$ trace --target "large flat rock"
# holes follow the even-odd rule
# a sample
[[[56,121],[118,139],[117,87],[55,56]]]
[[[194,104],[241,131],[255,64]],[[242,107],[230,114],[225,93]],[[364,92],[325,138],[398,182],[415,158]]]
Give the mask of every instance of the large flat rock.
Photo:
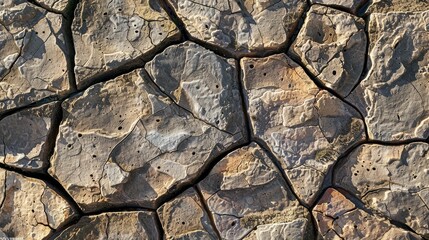
[[[87,85],[87,79],[91,78],[105,72],[118,70],[120,68],[139,61],[140,57],[165,45],[174,40],[178,39],[180,35],[177,28],[162,8],[161,8],[156,0],[145,0],[141,1],[133,0],[116,1],[92,0],[81,0],[75,11],[75,16],[72,26],[73,38],[76,50],[75,63],[76,63],[75,70],[78,88],[83,87]]]
[[[322,239],[349,239],[353,240],[364,239],[378,239],[383,240],[402,239],[413,240],[422,239],[417,235],[412,232],[404,230],[393,225],[386,219],[370,214],[363,209],[358,208],[355,204],[335,189],[328,188],[313,210],[313,214],[317,224],[319,233]]]
[[[160,197],[196,178],[203,168],[221,153],[248,140],[242,135],[232,135],[200,120],[190,113],[177,105],[159,91],[140,69],[106,82],[94,85],[82,93],[65,101],[63,105],[64,119],[61,124],[50,171],[82,207],[84,211],[103,208],[112,205],[122,206],[133,205],[156,208]],[[230,114],[242,114],[241,111]]]
[[[206,178],[199,183],[198,186],[207,205],[209,210],[213,215],[215,225],[220,234],[222,239],[240,239],[247,236],[251,239],[260,239],[276,229],[291,228],[293,224],[296,232],[300,233],[307,239],[311,234],[310,220],[308,217],[308,211],[302,206],[299,203],[274,165],[263,150],[256,143],[251,144],[234,151],[221,160],[211,171]],[[296,220],[300,221],[297,225]]]
[[[8,116],[0,120],[0,162],[4,163],[8,165],[30,171],[44,172],[49,164],[49,160],[52,144],[50,137],[52,130],[52,122],[55,118],[54,114],[58,113],[60,107],[58,102],[52,102],[54,103],[47,104],[37,107],[24,110]]]
[[[293,55],[296,55],[309,71],[320,81],[325,85],[344,97],[348,95],[353,88],[357,85],[364,67],[366,55],[367,39],[366,35],[364,31],[365,24],[364,20],[342,11],[318,5],[313,5],[307,14],[304,24],[290,50]]]
[[[156,217],[154,212],[142,211],[129,212],[125,211],[123,212],[115,212],[103,213],[98,215],[86,216],[82,217],[78,222],[65,230],[59,235],[54,238],[57,239],[62,239],[66,240],[73,239],[139,239],[156,240],[160,239],[160,234],[156,222]]]
[[[429,200],[429,144],[425,143],[411,143],[411,144],[395,146],[389,146],[365,144],[356,149],[345,159],[344,164],[335,171],[335,184],[348,190],[357,196],[370,208],[384,216],[407,225],[412,228],[415,232],[429,238],[429,210],[428,206]]]
[[[376,140],[389,141],[403,140],[417,138],[429,138],[429,47],[429,39],[427,21],[429,17],[429,11],[417,13],[375,13],[370,15],[368,29],[369,33],[370,45],[367,76],[349,97],[354,104],[359,107],[364,116],[368,129],[369,137]]]
[[[299,19],[304,12],[306,5],[306,1],[302,0],[275,0],[253,1],[237,1],[221,0],[217,1],[205,0],[168,0],[192,37],[216,46],[236,55],[241,55],[249,53],[263,53],[264,51],[275,50],[285,46],[292,36],[294,30],[298,23]]]
[[[350,147],[365,137],[363,122],[360,118],[358,112],[344,102],[325,91],[319,90],[306,74],[302,68],[283,54],[262,58],[244,58],[241,62],[245,92],[247,96],[247,106],[251,121],[251,127],[255,137],[265,142],[280,162],[291,182],[293,187],[299,198],[308,204],[313,202],[323,183],[325,176],[332,165],[337,159],[342,154]]]
[[[240,95],[238,74],[235,59],[226,59],[192,42],[185,42],[185,43],[169,47],[157,56],[145,66],[148,72],[157,85],[175,102],[182,107],[191,112],[200,119],[218,128],[231,134],[240,134],[245,135],[245,126],[243,114],[234,114],[243,112]]]
[[[26,1],[12,0],[7,1],[0,5],[0,113],[15,108],[25,106],[47,97],[65,94],[69,89],[69,82],[67,72],[67,63],[66,59],[68,53],[65,47],[64,34],[61,28],[63,20],[61,14],[53,14]]]
[[[25,177],[17,173],[0,169],[0,236],[6,236],[6,239],[13,238],[28,239],[32,239],[36,240],[45,238],[54,230],[66,223],[76,214],[64,199],[49,187],[42,181]]]

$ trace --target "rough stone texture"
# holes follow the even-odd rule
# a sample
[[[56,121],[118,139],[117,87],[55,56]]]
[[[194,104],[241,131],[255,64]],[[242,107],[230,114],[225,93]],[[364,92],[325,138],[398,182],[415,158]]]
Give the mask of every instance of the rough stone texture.
[[[192,37],[215,45],[233,53],[239,55],[277,49],[283,46],[289,41],[298,22],[306,7],[306,1],[302,0],[275,0],[253,1],[240,1],[220,0],[216,1],[204,0],[168,0]]]
[[[66,58],[68,54],[65,49],[64,35],[61,29],[62,21],[62,15],[50,13],[25,1],[19,0],[2,1],[0,5],[0,113],[13,108],[21,107],[50,96],[66,93],[69,89],[69,82],[67,74],[67,65]]]
[[[68,0],[36,0],[35,2],[39,3],[41,6],[47,9],[52,9],[56,11],[64,11],[68,3]]]
[[[232,135],[218,129],[198,119],[169,100],[169,98],[159,93],[144,74],[139,70],[107,82],[94,85],[83,93],[69,99],[63,103],[64,119],[61,125],[50,173],[57,178],[74,198],[85,210],[98,209],[111,204],[116,205],[136,204],[152,208],[156,207],[158,198],[166,193],[195,178],[203,167],[222,152],[246,140],[243,135]],[[243,112],[230,112],[231,116]]]
[[[306,219],[302,218],[297,219],[287,223],[278,223],[262,225],[258,226],[255,231],[251,232],[251,233],[243,239],[247,240],[264,240],[268,239],[279,240],[305,240],[309,239],[309,233],[308,233],[310,226],[311,222]]]
[[[339,8],[343,8],[355,14],[356,14],[357,11],[359,7],[360,7],[367,1],[365,0],[311,0],[311,2],[317,4],[321,4],[335,7]]]
[[[327,7],[317,5],[313,5],[308,13],[304,24],[291,48],[291,53],[297,56],[309,71],[319,80],[325,85],[335,91],[343,97],[348,95],[358,82],[361,74],[364,67],[367,41],[364,29],[365,24],[364,20],[347,13]]]
[[[369,7],[367,11],[369,13],[377,13],[398,12],[416,12],[429,10],[429,2],[426,0],[371,0],[370,6]]]
[[[26,170],[42,172],[46,169],[49,162],[49,153],[51,145],[47,143],[49,134],[51,130],[51,123],[53,116],[58,109],[58,103],[52,103],[21,111],[6,117],[0,121],[0,162]]]
[[[158,55],[150,62],[146,66],[147,71],[155,82],[171,99],[182,107],[191,112],[198,118],[218,128],[231,134],[244,134],[245,129],[244,118],[242,114],[230,114],[234,112],[238,113],[243,111],[242,107],[238,82],[237,70],[235,66],[235,60],[223,58],[208,50],[192,42],[185,43],[169,47],[163,52]]]
[[[348,190],[359,197],[370,208],[393,220],[404,223],[420,234],[429,237],[429,162],[429,144],[425,143],[412,143],[407,145],[393,146],[373,145],[367,144],[363,145],[356,149],[349,155],[344,163],[336,172],[336,184]]]
[[[307,203],[311,204],[316,196],[330,167],[345,150],[358,141],[364,139],[364,133],[363,122],[355,110],[327,92],[319,90],[306,74],[303,69],[283,54],[257,59],[245,58],[241,61],[245,91],[248,97],[247,101],[248,109],[251,120],[251,125],[254,135],[265,142],[280,161],[289,178],[298,197]]]
[[[256,143],[251,143],[250,145],[234,151],[221,160],[212,170],[207,177],[198,184],[198,188],[200,189],[209,209],[213,215],[216,227],[220,233],[222,239],[239,239],[253,232],[257,236],[262,236],[269,231],[275,232],[274,228],[279,228],[279,225],[294,225],[296,220],[303,221],[299,226],[299,230],[308,236],[311,230],[307,229],[308,215],[307,210],[301,206],[286,185],[283,178],[274,165],[262,149]]]
[[[74,211],[70,207],[64,199],[51,189],[43,182],[39,180],[24,177],[17,173],[0,169],[0,236],[5,235],[11,238],[34,239],[41,239],[49,235],[52,230],[56,229],[75,215]]]
[[[328,188],[313,210],[313,215],[316,220],[319,232],[323,239],[378,239],[382,240],[401,239],[420,239],[419,236],[411,232],[398,228],[391,224],[385,219],[371,215],[362,209],[358,209],[356,205],[335,189]]]
[[[360,110],[364,114],[368,129],[369,137],[376,140],[389,141],[429,137],[429,39],[427,21],[429,17],[429,11],[421,13],[405,13],[371,14],[369,24],[370,52],[369,59],[369,73],[356,90],[350,95],[350,99]]]
[[[75,224],[68,228],[54,239],[62,239],[66,240],[73,239],[142,239],[155,240],[160,239],[160,234],[156,224],[155,213],[146,211],[138,211],[134,212],[116,212],[104,213],[99,215],[87,216],[83,217]]]
[[[179,37],[179,33],[177,28],[164,11],[158,4],[157,0],[141,0],[105,1],[81,0],[75,12],[75,16],[72,27],[73,35],[76,51],[75,61],[76,63],[75,70],[78,87],[85,85],[84,80],[109,70],[115,70],[127,64],[137,61],[136,59],[152,50],[156,49]]]
[[[157,211],[165,234],[165,239],[218,239],[211,225],[209,217],[203,207],[203,204],[199,198],[197,192],[191,188],[187,190],[182,194],[161,206]]]

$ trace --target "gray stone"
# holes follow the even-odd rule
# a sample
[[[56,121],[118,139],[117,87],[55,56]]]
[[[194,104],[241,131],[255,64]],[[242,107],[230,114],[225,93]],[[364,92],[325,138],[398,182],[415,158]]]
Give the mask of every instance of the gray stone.
[[[156,0],[146,0],[140,1],[134,0],[112,1],[107,1],[101,0],[97,1],[87,0],[81,0],[75,11],[75,17],[72,26],[73,35],[76,51],[75,61],[76,63],[75,70],[78,88],[84,87],[87,83],[87,79],[108,71],[114,71],[129,64],[141,61],[139,58],[151,51],[156,50],[174,40],[179,38],[179,33],[177,28],[162,8],[161,8]]]
[[[43,181],[25,177],[17,173],[0,169],[0,237],[3,234],[10,238],[33,239],[42,239],[48,236],[54,230],[66,223],[75,216],[75,212],[71,209],[67,202],[54,191],[47,186]]]
[[[55,102],[37,107],[24,110],[8,116],[0,121],[0,162],[4,163],[11,166],[20,168],[24,170],[33,171],[44,172],[49,164],[49,157],[51,145],[48,140],[48,136],[51,132],[52,122],[54,115],[59,109],[59,104]]]
[[[250,145],[234,151],[221,160],[212,170],[207,177],[198,184],[198,188],[201,190],[203,198],[214,217],[216,227],[220,233],[222,239],[240,239],[253,232],[257,236],[263,236],[266,228],[275,228],[277,224],[292,224],[297,219],[302,219],[309,222],[307,210],[301,206],[287,186],[281,175],[265,153],[257,144],[251,143]],[[311,231],[306,224],[302,224],[300,230],[307,235],[311,233]]]
[[[63,19],[61,15],[50,13],[25,1],[11,0],[2,2],[0,6],[0,113],[17,107],[21,107],[50,96],[62,95],[68,92],[69,88],[69,82],[67,72],[67,64],[66,57],[69,55],[65,48],[64,34],[61,28]]]
[[[370,4],[367,13],[376,13],[399,12],[414,12],[425,11],[429,10],[429,2],[426,0],[370,0]]]
[[[360,198],[368,207],[381,214],[389,218],[407,225],[412,228],[415,232],[429,238],[429,210],[428,206],[429,200],[429,144],[425,143],[411,143],[411,144],[395,146],[389,146],[365,144],[354,150],[345,160],[343,165],[335,171],[335,183],[353,193]]]
[[[115,212],[103,213],[98,215],[86,216],[82,217],[77,223],[69,227],[54,239],[63,239],[67,240],[72,239],[138,239],[156,240],[160,239],[160,234],[156,222],[156,217],[154,212],[142,211],[129,212],[123,211],[125,212]]]
[[[159,217],[165,233],[165,239],[218,239],[215,232],[212,228],[208,214],[203,208],[203,204],[199,198],[197,192],[192,188],[187,190],[172,200],[162,205],[157,211]]]
[[[360,7],[367,1],[365,0],[311,0],[311,2],[317,4],[321,4],[336,7],[343,8],[355,14],[356,14],[357,11],[359,7]]]
[[[41,6],[47,9],[51,9],[55,11],[64,11],[68,3],[68,0],[35,0],[35,2],[37,2]]]
[[[155,82],[171,99],[182,107],[191,112],[198,118],[218,128],[231,134],[245,134],[245,127],[243,114],[233,114],[243,112],[240,95],[237,70],[234,59],[225,59],[208,50],[192,42],[187,42],[182,44],[169,47],[164,51],[158,55],[150,62],[146,66],[147,71]]]
[[[261,53],[271,50],[275,50],[285,45],[289,41],[298,22],[306,7],[306,1],[302,0],[274,0],[252,1],[237,1],[221,0],[217,1],[203,0],[169,0],[174,9],[179,17],[183,22],[192,37],[215,45],[237,55],[242,55],[248,53]]]
[[[295,220],[287,223],[278,223],[262,225],[257,226],[257,229],[243,239],[248,240],[268,240],[266,239],[273,240],[305,240],[309,239],[309,233],[307,232],[311,223],[308,219],[303,218],[299,218]]]
[[[254,136],[264,141],[279,160],[290,180],[295,191],[300,199],[308,204],[312,203],[319,192],[326,174],[337,158],[353,145],[365,138],[363,122],[356,111],[351,107],[327,92],[319,90],[306,74],[302,68],[283,54],[262,58],[244,58],[241,62],[245,91],[248,97],[247,104]]]
[[[313,5],[308,13],[304,24],[291,48],[291,54],[296,55],[309,71],[320,81],[325,85],[335,91],[343,97],[348,95],[353,88],[357,85],[365,63],[367,39],[364,30],[365,23],[364,20],[345,12],[318,5]]]
[[[129,204],[152,208],[157,207],[159,198],[167,193],[196,178],[202,169],[218,155],[247,140],[243,135],[231,135],[199,120],[159,92],[142,70],[137,70],[104,83],[95,84],[82,93],[63,102],[64,119],[60,127],[55,152],[51,160],[50,173],[59,180],[85,212],[113,205],[123,206]]]

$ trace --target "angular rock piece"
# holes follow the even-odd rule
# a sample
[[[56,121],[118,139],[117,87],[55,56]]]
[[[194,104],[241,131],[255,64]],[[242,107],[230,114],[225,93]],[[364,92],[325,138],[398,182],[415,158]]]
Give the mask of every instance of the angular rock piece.
[[[271,231],[268,229],[283,228],[287,228],[286,225],[293,224],[298,218],[301,223],[299,231],[306,235],[310,234],[308,214],[307,210],[301,206],[287,186],[281,175],[265,153],[257,144],[253,143],[248,146],[243,147],[229,154],[216,165],[205,179],[197,185],[200,189],[209,209],[214,216],[215,225],[220,233],[222,239],[239,239],[254,231],[256,236],[264,236],[264,232]]]
[[[324,84],[335,91],[342,96],[347,96],[358,82],[364,67],[366,52],[367,39],[364,30],[365,23],[363,19],[354,16],[348,13],[318,5],[313,5],[310,10],[305,22],[290,50],[292,54],[296,55],[305,65],[308,70],[313,74]]]
[[[295,220],[287,223],[280,223],[261,225],[257,227],[258,228],[243,239],[248,240],[261,240],[272,239],[301,240],[305,240],[309,239],[309,224],[312,224],[307,219],[299,218]]]
[[[108,205],[136,205],[153,208],[157,207],[159,197],[189,181],[193,180],[208,163],[222,152],[246,141],[245,136],[240,134],[232,135],[213,127],[198,119],[172,102],[168,97],[159,93],[145,74],[140,69],[107,82],[94,85],[81,94],[66,100],[63,104],[64,119],[61,125],[54,155],[51,161],[50,173],[58,179],[84,210],[98,209]],[[242,112],[234,112],[233,114],[242,114]]]
[[[52,122],[56,113],[59,109],[59,103],[52,103],[33,108],[27,109],[6,117],[0,121],[0,162],[29,171],[36,171],[41,172],[45,171],[49,162],[49,156],[51,147],[53,147],[48,141],[48,136],[51,132]]]
[[[429,138],[429,38],[427,20],[429,16],[429,11],[420,13],[392,13],[384,14],[378,13],[370,15],[369,29],[370,47],[369,72],[367,76],[350,96],[350,100],[357,106],[365,117],[368,129],[369,137],[373,139],[385,141],[403,140],[415,138]]]
[[[221,0],[217,1],[201,0],[196,1],[190,0],[169,0],[180,19],[182,20],[191,36],[194,38],[213,44],[237,55],[242,55],[248,53],[265,52],[269,50],[277,49],[285,45],[291,37],[298,22],[306,7],[306,1],[302,0],[275,0],[253,1],[237,1]]]
[[[140,211],[136,212],[113,212],[92,216],[84,216],[75,224],[69,227],[54,239],[66,239],[64,240],[73,239],[145,239],[156,240],[160,239],[159,229],[157,229],[155,213],[146,211]]]
[[[370,0],[370,5],[367,11],[369,13],[377,13],[398,12],[414,12],[425,11],[429,10],[429,2],[425,0]]]
[[[85,80],[107,71],[114,71],[126,65],[141,61],[139,58],[145,54],[167,44],[172,41],[178,39],[180,34],[177,28],[162,8],[161,8],[156,0],[146,0],[140,1],[134,0],[112,1],[107,1],[101,0],[97,1],[87,0],[81,0],[75,11],[75,17],[72,26],[73,37],[76,50],[76,54],[75,58],[76,64],[75,70],[78,88],[85,86],[86,84]]]
[[[245,131],[245,126],[244,119],[242,114],[232,114],[234,113],[243,112],[238,83],[238,76],[234,59],[225,59],[206,49],[192,42],[188,42],[181,44],[169,47],[163,52],[158,55],[150,62],[146,65],[146,69],[158,86],[174,100],[178,104],[192,113],[200,119],[222,130],[232,134],[236,134]]]
[[[371,215],[363,210],[358,208],[342,194],[334,189],[330,188],[327,190],[313,210],[313,216],[315,217],[319,232],[322,235],[323,239],[379,239],[383,240],[396,239],[421,239],[419,236],[413,233],[396,227],[387,220]]]
[[[64,199],[51,189],[43,182],[39,180],[24,177],[14,172],[4,170],[0,168],[0,237],[2,232],[8,237],[12,238],[33,239],[42,239],[50,234],[54,230],[68,221],[75,216],[75,213]]]
[[[21,107],[50,96],[66,93],[69,89],[69,82],[67,74],[67,65],[66,58],[68,54],[65,48],[64,35],[61,28],[62,24],[62,15],[50,13],[25,1],[13,0],[4,2],[0,7],[0,113],[13,108]]]
[[[165,233],[165,239],[218,239],[211,225],[209,217],[203,207],[203,205],[196,191],[192,189],[188,189],[187,191],[161,206],[157,211],[158,214]]]
[[[365,0],[312,0],[310,1],[314,4],[320,4],[332,6],[337,7],[344,8],[351,12],[356,14],[357,11],[359,7],[360,7],[367,1]]]
[[[313,202],[321,186],[326,173],[339,156],[351,146],[365,137],[363,122],[356,111],[351,107],[325,91],[320,91],[305,73],[303,69],[283,54],[262,58],[244,58],[241,62],[245,90],[248,97],[247,102],[248,110],[251,120],[251,126],[255,137],[264,141],[280,161],[288,176],[299,198],[309,204]]]
[[[365,144],[354,150],[345,160],[344,164],[335,171],[335,183],[357,195],[370,208],[389,218],[405,224],[412,228],[417,233],[429,237],[429,158],[429,144],[425,143],[412,143],[407,145],[393,146],[373,145]]]
[[[42,6],[47,9],[52,9],[56,11],[63,11],[66,7],[68,3],[68,0],[36,0],[34,1],[38,3]]]

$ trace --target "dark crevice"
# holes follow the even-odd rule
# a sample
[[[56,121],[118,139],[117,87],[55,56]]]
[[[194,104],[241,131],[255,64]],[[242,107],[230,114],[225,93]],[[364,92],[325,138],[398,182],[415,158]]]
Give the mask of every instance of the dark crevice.
[[[246,89],[245,91],[244,84],[243,73],[240,65],[240,61],[236,59],[236,64],[237,78],[240,95],[241,101],[241,109],[242,107],[244,121],[247,134],[247,139],[251,139],[252,134],[253,136],[251,125],[250,118],[249,114],[247,110],[248,109],[247,102],[248,101],[247,96]]]
[[[156,227],[159,233],[159,236],[158,236],[160,240],[163,239],[164,239],[165,234],[164,230],[162,226],[162,224],[158,215],[156,211],[155,214],[154,213]]]
[[[30,104],[7,110],[3,111],[5,112],[0,113],[0,121],[4,118],[19,112],[25,110],[42,106],[43,105],[54,102],[60,100],[60,98],[56,95],[52,95],[54,96],[49,96],[40,100],[34,102]]]
[[[172,22],[175,24],[182,36],[182,38],[184,41],[189,40],[190,36],[189,38],[190,35],[186,28],[184,23],[183,22],[178,16],[174,10],[173,6],[167,1],[169,0],[158,0],[159,5],[160,5],[167,14]]]
[[[363,2],[359,7],[357,11],[357,16],[364,17],[369,15],[370,13],[367,12],[369,7],[371,4],[371,0],[367,0]]]
[[[202,206],[206,212],[209,218],[210,223],[218,238],[218,239],[222,239],[219,231],[216,226],[215,221],[215,219],[212,212],[209,208],[206,201],[203,196],[202,192],[201,191],[198,187],[199,186],[195,186],[193,187],[196,192],[197,193],[201,203],[202,203]]]
[[[41,161],[46,164],[44,167],[45,172],[50,166],[50,159],[54,152],[56,143],[56,139],[59,132],[59,128],[62,120],[63,115],[61,106],[61,102],[57,102],[54,107],[52,113],[50,129],[49,129],[46,140],[41,153],[40,156]]]
[[[61,233],[71,226],[72,226],[78,223],[78,222],[81,218],[81,216],[79,215],[75,215],[75,216],[69,219],[65,223],[61,224],[58,228],[53,230],[50,234],[45,237],[44,239],[52,239],[52,240],[57,238]]]
[[[82,216],[94,216],[99,215],[104,213],[108,213],[127,212],[137,212],[142,211],[155,212],[155,210],[153,209],[143,207],[139,206],[132,206],[129,204],[126,206],[119,206],[103,207],[103,208],[92,211],[90,211],[82,213]]]
[[[317,3],[312,5],[318,5],[326,7],[333,9],[350,14],[351,15],[357,16],[357,13],[353,12],[353,10],[348,8],[341,5],[329,4]],[[359,8],[358,6],[357,10]]]
[[[26,0],[30,3],[47,11],[53,13],[58,14],[62,14],[62,12],[54,9],[50,7],[40,3],[36,0]]]

